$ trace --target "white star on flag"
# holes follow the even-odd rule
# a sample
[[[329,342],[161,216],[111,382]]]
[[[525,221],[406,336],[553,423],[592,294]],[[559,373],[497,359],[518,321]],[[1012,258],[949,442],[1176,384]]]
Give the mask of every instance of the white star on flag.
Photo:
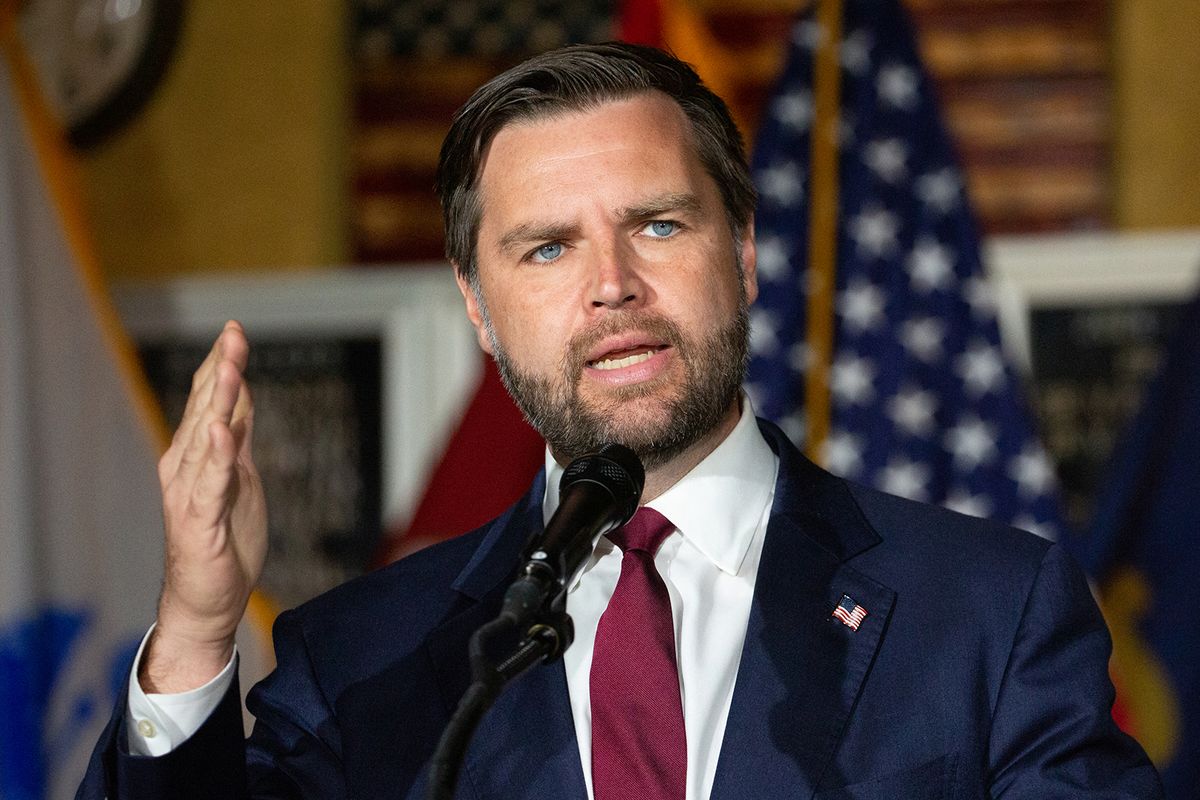
[[[961,377],[968,392],[977,397],[984,395],[1001,388],[1005,381],[1005,370],[1002,356],[997,348],[983,340],[974,340],[966,351],[956,359],[955,366],[957,374]]]
[[[974,277],[965,282],[963,289],[963,294],[969,305],[974,316],[979,320],[988,321],[995,319],[996,313],[996,307],[995,298],[991,286],[982,277]]]
[[[804,340],[799,340],[789,349],[788,362],[792,370],[798,373],[803,373],[807,371],[811,364],[811,350]]]
[[[798,89],[780,96],[773,105],[772,113],[784,126],[795,132],[801,132],[807,130],[812,122],[813,114],[813,101],[811,92],[806,89]]]
[[[952,453],[956,467],[964,471],[969,471],[983,464],[989,463],[997,455],[996,432],[994,427],[972,413],[964,416],[957,425],[948,431],[945,438],[945,446]]]
[[[857,30],[852,32],[844,38],[841,48],[841,62],[846,71],[854,75],[860,76],[866,73],[870,66],[870,51],[873,45],[873,38],[866,30]]]
[[[814,20],[803,20],[795,26],[792,39],[799,46],[810,51],[816,50],[825,38],[824,28]]]
[[[923,294],[947,288],[952,283],[953,271],[953,259],[950,249],[930,236],[922,236],[916,243],[907,261],[907,267],[914,290]]]
[[[877,84],[877,91],[881,100],[895,108],[903,110],[910,110],[915,106],[918,99],[918,80],[916,72],[911,68],[902,64],[889,64],[880,69]]]
[[[830,389],[834,396],[841,402],[854,405],[864,404],[874,397],[873,383],[876,371],[869,359],[856,356],[849,352],[842,352],[835,358],[830,371]]]
[[[907,164],[908,152],[907,148],[901,140],[894,138],[873,140],[865,147],[864,158],[868,166],[879,178],[887,183],[894,184],[907,176]]]
[[[960,200],[961,182],[954,167],[946,167],[921,176],[916,182],[915,191],[920,200],[928,207],[941,214],[948,214],[958,206]]]
[[[902,456],[893,456],[881,472],[877,481],[877,487],[888,493],[914,500],[926,500],[928,496],[927,486],[931,476],[929,467],[923,463],[912,461]]]
[[[783,281],[791,275],[790,261],[786,244],[783,239],[777,236],[766,235],[757,241],[757,272],[760,280],[771,282]]]
[[[856,277],[844,291],[839,294],[837,302],[837,310],[849,331],[858,334],[874,329],[884,322],[885,296],[880,289],[865,279]]]
[[[861,250],[875,258],[884,258],[896,252],[899,222],[895,214],[877,205],[864,210],[849,221],[850,236]]]
[[[822,462],[828,470],[838,475],[852,479],[857,477],[861,472],[863,464],[862,456],[865,444],[861,437],[841,430],[833,430],[821,445],[821,458]]]
[[[1010,459],[1008,473],[1018,484],[1018,490],[1023,497],[1034,497],[1043,495],[1056,486],[1055,472],[1042,447],[1033,442],[1028,442],[1019,455]]]
[[[951,510],[974,517],[985,518],[989,517],[992,511],[992,505],[985,496],[972,494],[962,487],[957,487],[949,492],[943,506]]]
[[[790,414],[780,420],[780,427],[792,442],[798,446],[802,446],[806,436],[806,423],[804,414],[798,410]]]
[[[908,320],[902,324],[900,331],[900,340],[902,344],[909,353],[923,362],[931,364],[941,360],[943,356],[943,341],[945,334],[944,324],[938,319],[934,317],[925,317],[916,319]]]
[[[778,329],[780,325],[774,313],[754,306],[751,310],[750,321],[750,351],[756,355],[763,356],[773,354],[779,347]]]
[[[758,172],[757,183],[762,196],[780,206],[789,207],[794,205],[801,199],[803,192],[803,180],[800,170],[795,162],[789,161]]]
[[[921,438],[927,437],[933,430],[937,405],[936,397],[930,392],[909,384],[890,399],[888,405],[888,415],[902,432]]]

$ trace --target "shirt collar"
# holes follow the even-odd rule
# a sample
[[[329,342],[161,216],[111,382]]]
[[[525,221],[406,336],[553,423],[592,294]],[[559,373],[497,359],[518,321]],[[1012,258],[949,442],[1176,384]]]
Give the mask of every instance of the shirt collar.
[[[673,522],[685,539],[725,573],[737,574],[773,494],[778,461],[759,431],[753,408],[748,398],[743,395],[741,399],[741,416],[733,430],[711,453],[668,490],[648,504]],[[547,449],[545,457],[547,481],[543,504],[544,520],[548,521],[558,507],[558,486],[564,470]]]

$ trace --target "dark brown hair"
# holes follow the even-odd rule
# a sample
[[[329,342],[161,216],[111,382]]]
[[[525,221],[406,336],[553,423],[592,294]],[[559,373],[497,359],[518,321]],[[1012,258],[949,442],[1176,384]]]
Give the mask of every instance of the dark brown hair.
[[[476,91],[455,116],[440,153],[436,185],[443,212],[447,257],[474,287],[476,279],[476,242],[482,211],[477,185],[483,152],[495,135],[508,123],[591,109],[603,104],[656,90],[676,100],[690,122],[693,143],[700,161],[718,186],[734,236],[738,238],[752,217],[756,196],[749,174],[741,136],[724,102],[703,84],[691,66],[662,51],[649,47],[620,43],[570,46],[538,55],[496,77]]]

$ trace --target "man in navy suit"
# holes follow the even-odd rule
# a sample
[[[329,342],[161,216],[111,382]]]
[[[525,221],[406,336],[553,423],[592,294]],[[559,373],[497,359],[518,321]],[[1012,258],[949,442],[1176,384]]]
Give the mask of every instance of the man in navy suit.
[[[532,59],[485,85],[459,112],[443,148],[439,176],[449,254],[481,346],[495,357],[508,389],[548,443],[547,467],[524,498],[492,524],[357,580],[281,616],[275,630],[278,669],[249,695],[257,727],[243,743],[233,635],[263,564],[266,507],[250,455],[252,405],[242,375],[249,346],[239,325],[229,323],[198,371],[182,424],[160,466],[166,520],[167,566],[157,622],[139,654],[128,692],[96,751],[79,797],[264,798],[423,797],[432,748],[469,681],[465,644],[472,631],[495,616],[522,549],[554,512],[562,465],[610,440],[635,449],[647,468],[643,502],[665,525],[640,565],[665,614],[667,687],[619,664],[621,628],[605,613],[618,605],[637,546],[602,536],[568,587],[577,640],[560,661],[535,668],[509,688],[485,717],[468,751],[457,795],[466,798],[945,798],[1155,798],[1162,792],[1144,753],[1111,722],[1107,632],[1079,571],[1057,547],[1033,536],[847,483],[810,464],[771,424],[757,421],[739,389],[746,361],[748,308],[756,296],[753,197],[740,138],[723,104],[683,64],[657,51],[623,45],[567,48]],[[666,708],[683,721],[674,728],[629,707]],[[620,623],[638,627],[654,614],[648,603]],[[628,761],[645,770],[613,781]]]

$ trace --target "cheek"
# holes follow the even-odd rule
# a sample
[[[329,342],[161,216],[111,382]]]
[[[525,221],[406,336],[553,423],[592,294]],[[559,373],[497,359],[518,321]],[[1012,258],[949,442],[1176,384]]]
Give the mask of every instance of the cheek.
[[[710,270],[696,276],[694,282],[687,288],[688,293],[677,307],[685,319],[695,324],[694,330],[708,332],[726,325],[737,314],[742,286],[735,273],[731,274]]]
[[[517,365],[542,372],[557,368],[571,335],[569,322],[561,311],[556,313],[553,306],[545,303],[543,298],[527,295],[489,307],[493,328],[500,344]]]

